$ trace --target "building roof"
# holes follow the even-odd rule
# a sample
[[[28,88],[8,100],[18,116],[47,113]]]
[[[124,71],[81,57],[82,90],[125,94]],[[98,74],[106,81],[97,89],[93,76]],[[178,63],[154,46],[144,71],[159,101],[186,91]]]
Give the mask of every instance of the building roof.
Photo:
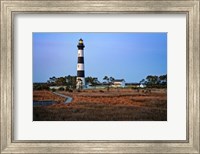
[[[111,82],[121,82],[126,80],[123,79],[116,79]]]
[[[140,85],[140,83],[126,83],[126,85]]]

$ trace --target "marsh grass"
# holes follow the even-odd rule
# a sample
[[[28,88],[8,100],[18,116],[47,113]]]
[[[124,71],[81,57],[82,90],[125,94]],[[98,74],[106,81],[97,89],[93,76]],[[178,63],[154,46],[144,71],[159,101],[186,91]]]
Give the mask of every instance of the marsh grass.
[[[167,121],[167,93],[163,90],[158,90],[154,92],[148,94],[144,94],[140,92],[137,92],[128,90],[116,91],[112,90],[108,93],[109,92],[99,92],[99,90],[94,90],[90,91],[84,90],[86,91],[70,93],[66,92],[60,92],[63,94],[73,97],[73,101],[71,103],[67,104],[60,103],[55,105],[39,107],[33,107],[33,120],[36,121]]]

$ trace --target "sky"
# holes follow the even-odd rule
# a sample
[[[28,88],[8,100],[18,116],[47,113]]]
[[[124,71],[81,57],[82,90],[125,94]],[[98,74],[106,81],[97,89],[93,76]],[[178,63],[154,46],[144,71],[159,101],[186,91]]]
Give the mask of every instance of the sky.
[[[90,76],[97,77],[99,81],[103,81],[103,76],[111,76],[117,79],[123,79],[127,82],[138,82],[150,75],[162,75],[167,74],[167,33],[145,33],[124,33],[120,32],[112,33],[106,33],[98,32],[100,33],[65,32],[61,33],[35,32],[32,34],[33,42],[33,82],[46,82],[52,76],[59,77],[71,75],[72,76],[76,76],[77,72],[77,68],[78,50],[77,45],[80,38],[82,38],[85,46],[84,53],[85,77]]]

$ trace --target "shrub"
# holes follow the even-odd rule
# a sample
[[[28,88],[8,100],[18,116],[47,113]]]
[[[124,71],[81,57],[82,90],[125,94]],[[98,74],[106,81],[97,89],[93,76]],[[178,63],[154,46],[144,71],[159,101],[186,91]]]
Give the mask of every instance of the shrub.
[[[52,92],[55,92],[57,90],[54,88],[53,87]]]
[[[64,91],[64,89],[65,88],[61,87],[57,90]]]
[[[105,91],[102,90],[100,90],[98,91],[103,93]]]
[[[68,92],[73,92],[73,90],[71,89],[69,89]]]

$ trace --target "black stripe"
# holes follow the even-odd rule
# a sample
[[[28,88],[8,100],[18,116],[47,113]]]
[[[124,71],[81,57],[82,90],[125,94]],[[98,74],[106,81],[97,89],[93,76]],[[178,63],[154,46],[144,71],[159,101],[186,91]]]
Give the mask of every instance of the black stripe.
[[[78,49],[82,49],[83,50],[85,46],[83,45],[85,44],[79,44],[77,45]]]
[[[84,70],[78,70],[77,73],[77,77],[84,77],[85,75]]]
[[[78,63],[80,63],[84,64],[84,57],[78,57]]]

